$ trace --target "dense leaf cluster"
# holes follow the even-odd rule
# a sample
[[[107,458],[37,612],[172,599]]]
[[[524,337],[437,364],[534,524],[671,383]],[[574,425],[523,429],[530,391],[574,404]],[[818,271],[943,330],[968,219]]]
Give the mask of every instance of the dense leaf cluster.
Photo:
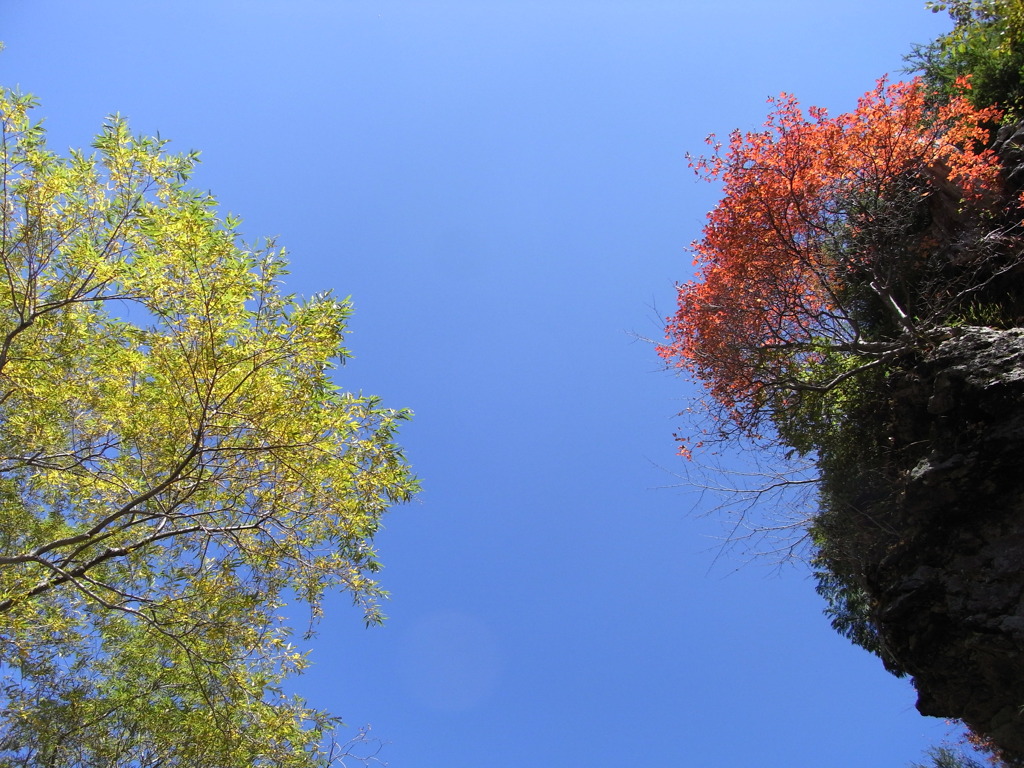
[[[962,93],[942,104],[931,104],[919,82],[888,84],[882,80],[851,112],[834,117],[814,107],[805,114],[790,95],[775,99],[764,132],[732,133],[727,149],[694,161],[695,170],[709,180],[722,180],[724,194],[694,248],[698,278],[678,287],[678,311],[669,319],[662,357],[703,381],[719,408],[718,421],[750,434],[772,423],[801,451],[809,422],[794,430],[786,423],[795,415],[808,415],[801,402],[811,397],[824,417],[844,383],[867,369],[888,363],[932,337],[997,277],[1013,267],[990,219],[1002,196],[999,160],[988,147],[988,127],[999,115],[994,109],[975,109]]]
[[[332,381],[333,364],[347,356],[343,342],[350,304],[325,294],[304,302],[280,292],[284,255],[273,247],[246,247],[237,235],[237,220],[217,217],[214,200],[184,187],[196,158],[168,154],[162,141],[131,135],[122,119],[112,118],[95,141],[95,153],[60,157],[46,149],[44,130],[30,119],[31,98],[4,91],[0,98],[0,741],[0,766],[302,767],[333,764],[340,755],[331,740],[337,720],[282,692],[282,680],[304,668],[306,656],[289,641],[296,603],[305,603],[315,620],[326,589],[346,589],[372,623],[380,619],[372,538],[387,507],[408,498],[416,487],[393,436],[405,413],[382,408],[375,398],[343,392]]]
[[[928,44],[916,47],[907,58],[913,69],[920,72],[938,100],[949,97],[955,89],[956,80],[964,76],[970,76],[973,88],[970,99],[978,106],[998,106],[1013,121],[1024,119],[1024,4],[1020,0],[953,0],[949,2],[936,2],[928,4],[936,12],[947,11],[954,22],[953,31]]]

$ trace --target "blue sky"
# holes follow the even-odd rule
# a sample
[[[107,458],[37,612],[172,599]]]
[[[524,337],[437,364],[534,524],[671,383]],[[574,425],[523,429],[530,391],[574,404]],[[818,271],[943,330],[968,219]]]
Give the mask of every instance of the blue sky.
[[[898,72],[904,52],[948,28],[918,0],[740,0],[716,5],[684,0],[284,0],[143,2],[0,0],[0,83],[37,94],[54,149],[87,145],[109,112],[127,115],[135,132],[159,133],[180,150],[201,149],[203,162],[194,182],[243,218],[247,237],[277,236],[292,256],[288,289],[306,295],[328,288],[354,299],[350,361],[338,382],[417,413],[401,439],[425,487],[417,502],[393,511],[379,540],[390,620],[370,631],[343,597],[332,601],[313,648],[314,667],[295,688],[355,728],[370,724],[393,768],[477,768],[662,766],[828,768],[905,765],[948,732],[944,722],[917,716],[912,689],[829,629],[805,565],[774,567],[718,543],[729,523],[675,477],[674,414],[693,402],[693,387],[662,370],[649,342],[673,301],[673,284],[690,276],[687,244],[696,237],[717,190],[695,180],[684,159],[709,133],[754,128],[764,120],[767,97],[785,90],[837,112],[850,108],[881,74]]]

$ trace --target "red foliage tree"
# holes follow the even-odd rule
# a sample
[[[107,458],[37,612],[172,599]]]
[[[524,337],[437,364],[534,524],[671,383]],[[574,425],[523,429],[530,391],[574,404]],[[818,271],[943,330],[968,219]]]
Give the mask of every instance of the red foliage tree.
[[[662,358],[703,381],[718,407],[719,424],[754,434],[763,418],[785,404],[787,393],[828,390],[861,370],[887,361],[947,322],[949,313],[1002,269],[993,265],[992,248],[975,248],[971,258],[951,255],[949,227],[964,231],[996,207],[1001,184],[998,157],[987,147],[989,125],[1000,117],[995,109],[975,109],[962,95],[933,107],[917,81],[889,84],[884,80],[859,100],[856,110],[833,118],[818,107],[803,112],[791,95],[769,100],[774,107],[762,132],[732,132],[726,151],[710,137],[711,157],[691,158],[691,167],[707,181],[721,180],[725,195],[708,217],[702,239],[693,244],[697,279],[678,286],[678,310],[667,320],[667,343],[657,349]],[[841,365],[823,365],[838,352],[854,362]],[[943,266],[959,259],[954,276]]]

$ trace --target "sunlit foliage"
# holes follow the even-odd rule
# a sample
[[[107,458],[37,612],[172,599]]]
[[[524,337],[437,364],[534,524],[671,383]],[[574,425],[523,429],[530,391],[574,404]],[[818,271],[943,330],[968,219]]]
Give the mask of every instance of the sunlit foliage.
[[[383,409],[375,399],[338,390],[331,369],[346,356],[344,337],[350,304],[326,294],[302,302],[279,291],[285,263],[278,248],[244,246],[231,217],[218,218],[213,199],[185,188],[196,156],[167,154],[164,141],[131,135],[123,120],[111,118],[95,141],[95,152],[60,157],[47,149],[42,128],[29,117],[33,99],[6,91],[0,98],[0,665],[0,766],[309,766],[330,764],[341,756],[332,742],[336,719],[281,691],[282,680],[306,666],[306,656],[290,642],[292,621],[312,627],[326,590],[346,589],[370,623],[380,620],[372,538],[388,505],[408,499],[416,486],[393,439],[395,426],[407,414]]]
[[[698,175],[723,184],[723,196],[694,246],[697,278],[678,287],[678,310],[667,322],[667,343],[659,347],[660,356],[703,381],[717,406],[719,425],[749,433],[760,430],[766,417],[794,414],[802,392],[829,392],[864,369],[892,359],[935,329],[1005,267],[988,246],[949,273],[950,239],[940,228],[972,229],[1001,192],[999,159],[988,148],[988,125],[999,117],[995,109],[977,109],[961,94],[934,108],[918,82],[888,84],[883,80],[860,100],[855,110],[832,118],[821,108],[801,109],[792,95],[776,98],[763,132],[733,132],[725,148],[709,139],[715,153],[691,161]]]
[[[934,2],[927,4],[936,12],[947,11],[954,23],[953,29],[929,44],[916,47],[908,58],[913,70],[921,72],[926,83],[940,98],[955,92],[957,79],[970,76],[973,87],[969,97],[973,103],[984,106],[997,105],[1015,121],[1024,116],[1024,4],[1021,0],[952,0],[948,2]]]

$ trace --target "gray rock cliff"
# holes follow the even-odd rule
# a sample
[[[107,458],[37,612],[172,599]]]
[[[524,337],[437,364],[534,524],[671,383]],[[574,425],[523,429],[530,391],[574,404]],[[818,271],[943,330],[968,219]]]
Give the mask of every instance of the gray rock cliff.
[[[952,328],[952,336],[890,380],[888,474],[891,493],[865,517],[881,531],[865,552],[863,583],[874,605],[872,618],[887,653],[914,679],[921,714],[962,719],[977,732],[991,737],[1011,761],[1024,759],[1024,329]]]

